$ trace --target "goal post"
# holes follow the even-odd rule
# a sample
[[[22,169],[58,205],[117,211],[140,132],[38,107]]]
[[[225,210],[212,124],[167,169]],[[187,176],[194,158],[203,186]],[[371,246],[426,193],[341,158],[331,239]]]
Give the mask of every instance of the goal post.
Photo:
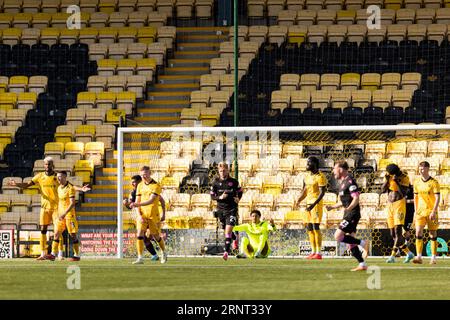
[[[125,191],[129,183],[125,178],[129,179],[134,174],[138,174],[138,167],[144,163],[152,168],[163,170],[166,163],[174,163],[175,159],[185,159],[179,162],[188,163],[217,163],[222,160],[233,166],[232,176],[237,176],[240,172],[242,159],[250,158],[255,161],[267,159],[274,165],[270,174],[277,173],[278,162],[273,160],[290,156],[282,155],[283,149],[286,144],[294,144],[306,147],[311,146],[311,153],[317,152],[321,155],[320,146],[325,158],[329,154],[333,154],[332,160],[344,159],[347,155],[341,147],[350,145],[356,148],[369,144],[380,143],[426,141],[442,141],[448,145],[450,138],[450,124],[405,124],[401,125],[361,126],[340,126],[336,127],[322,126],[308,127],[300,126],[278,127],[119,127],[117,134],[117,258],[123,258],[125,249],[124,244],[124,210],[122,201],[128,195]],[[166,146],[168,141],[178,142],[199,142],[183,149],[169,150],[162,150],[161,145]],[[183,176],[187,176],[186,168],[182,164],[173,175],[174,180],[181,183]],[[251,150],[248,146],[253,141],[259,150]],[[166,175],[161,170],[155,180],[160,182],[158,178]],[[303,156],[294,154],[291,159],[306,158]],[[324,149],[333,151],[325,153]],[[314,152],[314,146],[319,147]],[[448,148],[445,157],[448,157]],[[263,167],[264,161],[260,161]],[[204,187],[201,192],[205,193]]]

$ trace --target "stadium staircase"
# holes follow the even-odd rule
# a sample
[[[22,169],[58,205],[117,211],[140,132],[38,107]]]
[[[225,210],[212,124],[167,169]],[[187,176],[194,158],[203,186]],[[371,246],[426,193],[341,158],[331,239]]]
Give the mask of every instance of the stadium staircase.
[[[169,126],[180,123],[180,115],[182,108],[189,106],[190,93],[195,90],[199,90],[200,75],[209,73],[209,60],[218,56],[220,43],[227,40],[228,28],[216,27],[190,27],[188,28],[177,28],[177,44],[173,59],[168,59],[168,65],[158,77],[156,84],[151,86],[147,99],[143,105],[138,106],[137,115],[134,120],[145,126]],[[106,167],[97,169],[95,175],[96,179],[92,191],[84,195],[85,200],[77,211],[80,228],[94,228],[99,227],[114,228],[116,224],[117,160],[117,151],[106,155]],[[144,141],[125,139],[124,146],[126,150],[139,150],[142,143],[149,143]],[[128,181],[124,190],[126,195],[130,191]]]
[[[177,28],[177,46],[174,54],[174,58],[168,60],[168,65],[165,69],[162,74],[158,76],[157,82],[148,93],[148,99],[142,107],[138,108],[138,114],[135,120],[146,126],[168,126],[180,123],[180,116],[181,110],[185,107],[189,107],[190,93],[195,90],[199,90],[199,83],[201,75],[209,73],[209,65],[210,59],[219,56],[219,46],[221,42],[227,40],[228,28],[214,27],[194,27],[190,28]]]

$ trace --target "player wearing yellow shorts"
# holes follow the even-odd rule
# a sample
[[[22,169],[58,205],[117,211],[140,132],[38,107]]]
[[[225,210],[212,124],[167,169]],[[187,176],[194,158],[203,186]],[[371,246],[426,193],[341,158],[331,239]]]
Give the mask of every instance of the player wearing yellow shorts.
[[[9,181],[8,185],[18,187],[22,189],[28,188],[34,185],[37,185],[41,194],[40,228],[41,234],[40,239],[41,255],[36,260],[46,260],[52,256],[47,255],[47,235],[48,225],[53,221],[53,216],[57,214],[58,202],[58,196],[57,189],[59,185],[56,174],[54,170],[54,163],[52,157],[46,157],[44,160],[44,171],[35,175],[29,183],[17,183],[13,180]],[[74,186],[76,191],[81,191],[85,192],[90,190],[90,188],[86,186],[80,187]],[[63,247],[62,242],[60,242],[60,251]],[[56,230],[56,225],[54,229]]]
[[[143,166],[140,170],[140,174],[142,179],[137,188],[135,203],[130,204],[130,208],[139,208],[139,214],[137,218],[137,249],[138,259],[132,264],[142,264],[143,260],[142,256],[144,248],[144,235],[147,229],[149,229],[151,235],[158,243],[161,250],[161,263],[165,263],[167,260],[167,255],[164,241],[160,235],[160,223],[165,220],[165,206],[163,206],[163,212],[160,218],[159,209],[161,197],[161,188],[157,182],[150,177],[150,168],[147,166]]]
[[[414,181],[414,194],[415,216],[414,222],[416,229],[416,256],[412,262],[422,264],[423,263],[422,259],[423,241],[423,232],[425,225],[428,228],[430,237],[432,256],[429,264],[436,264],[437,246],[437,231],[439,226],[438,217],[438,208],[440,200],[440,186],[437,180],[429,175],[430,164],[426,161],[424,161],[419,164],[419,172],[421,176]]]
[[[403,234],[403,227],[405,222],[406,210],[406,197],[410,183],[408,176],[403,172],[400,169],[396,164],[389,164],[386,168],[387,173],[385,177],[386,180],[382,188],[382,192],[388,192],[387,217],[388,228],[394,241],[394,245],[390,256],[386,262],[389,263],[394,263],[398,250],[402,250],[406,255],[404,262],[406,263],[412,260],[414,256],[407,247]]]
[[[309,172],[304,179],[304,188],[300,195],[297,205],[306,198],[306,212],[305,221],[307,225],[307,230],[312,249],[310,254],[306,259],[323,259],[320,252],[322,243],[322,237],[320,229],[320,225],[323,213],[323,197],[325,193],[325,189],[327,184],[327,180],[324,174],[319,171],[319,160],[315,157],[308,157],[306,169]]]
[[[79,261],[80,259],[79,241],[77,237],[78,229],[78,225],[76,217],[75,208],[76,203],[75,200],[75,189],[73,185],[67,181],[67,171],[62,171],[57,173],[57,179],[59,183],[58,192],[59,203],[58,206],[58,214],[54,218],[55,233],[52,247],[52,251],[50,259],[54,260],[58,253],[59,243],[63,233],[66,229],[72,239],[74,256],[68,259],[70,261]]]

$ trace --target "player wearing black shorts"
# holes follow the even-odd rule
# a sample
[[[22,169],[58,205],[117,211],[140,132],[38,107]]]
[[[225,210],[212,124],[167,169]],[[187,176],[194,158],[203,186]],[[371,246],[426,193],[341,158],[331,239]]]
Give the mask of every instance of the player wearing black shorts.
[[[337,161],[333,170],[334,177],[339,181],[339,193],[338,193],[340,202],[335,205],[327,205],[326,207],[327,211],[344,207],[344,214],[343,219],[335,233],[335,239],[339,242],[347,243],[352,254],[360,264],[350,271],[362,271],[367,270],[363,255],[359,249],[358,246],[364,247],[364,256],[366,257],[368,252],[369,240],[360,240],[355,237],[358,223],[361,217],[360,211],[359,200],[360,192],[355,180],[348,172],[349,167],[346,161]]]
[[[215,179],[211,187],[211,192],[210,192],[212,200],[217,201],[217,208],[216,213],[222,225],[222,227],[225,231],[225,251],[223,257],[226,261],[231,250],[231,244],[232,240],[237,241],[237,237],[233,232],[233,227],[238,224],[238,205],[243,193],[238,181],[229,176],[229,169],[227,164],[223,162],[218,164],[219,177]]]
[[[405,244],[408,248],[410,241],[412,227],[414,216],[415,209],[414,208],[414,190],[412,185],[409,185],[408,191],[406,195],[406,209],[405,222],[403,226],[404,231],[403,235],[405,239]]]

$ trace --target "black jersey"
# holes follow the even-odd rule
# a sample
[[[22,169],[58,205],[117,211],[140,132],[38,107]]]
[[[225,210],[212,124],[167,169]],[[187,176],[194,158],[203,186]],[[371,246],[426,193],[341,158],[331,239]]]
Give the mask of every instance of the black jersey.
[[[340,182],[339,192],[339,196],[342,204],[344,208],[348,208],[353,200],[353,195],[358,194],[359,196],[360,191],[354,178],[350,175],[348,175],[345,179]],[[354,212],[360,212],[360,208],[359,204],[351,211]]]
[[[238,204],[234,200],[235,197],[241,198],[243,192],[240,186],[238,181],[234,178],[228,177],[227,179],[223,180],[216,178],[212,184],[210,193],[212,199],[217,201],[217,211],[232,211],[238,208]],[[218,198],[224,193],[228,193],[228,197],[222,200]]]
[[[136,198],[137,190],[135,189],[131,191],[129,196],[129,200],[134,203],[135,201],[136,203]]]

